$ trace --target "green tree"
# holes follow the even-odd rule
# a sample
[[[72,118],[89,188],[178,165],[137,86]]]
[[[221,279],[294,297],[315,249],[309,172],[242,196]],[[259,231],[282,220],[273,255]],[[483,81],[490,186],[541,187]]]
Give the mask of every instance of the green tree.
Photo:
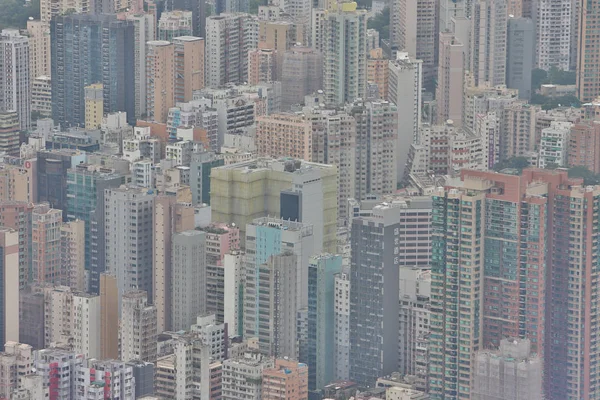
[[[542,84],[546,83],[548,78],[548,74],[545,70],[541,69],[533,69],[532,72],[532,77],[531,81],[532,87],[532,91],[534,92],[540,88]]]
[[[525,157],[513,157],[506,160],[501,161],[496,164],[493,169],[496,171],[500,171],[506,169],[514,169],[520,172],[525,168],[530,166],[528,159]]]
[[[373,18],[369,19],[368,24],[368,29],[374,29],[378,31],[380,35],[380,39],[389,39],[390,10],[389,7],[385,7],[381,13],[376,14]]]
[[[584,182],[584,185],[596,185],[600,184],[600,176],[591,171],[585,166],[576,166],[569,168],[568,173],[569,177],[578,178],[583,178]]]
[[[35,19],[39,19],[40,15],[39,9],[40,5],[39,0],[31,0],[30,2],[26,2],[23,0],[0,0],[0,10],[2,11],[0,14],[0,29],[10,28],[21,29],[27,28],[25,27],[30,16]]]

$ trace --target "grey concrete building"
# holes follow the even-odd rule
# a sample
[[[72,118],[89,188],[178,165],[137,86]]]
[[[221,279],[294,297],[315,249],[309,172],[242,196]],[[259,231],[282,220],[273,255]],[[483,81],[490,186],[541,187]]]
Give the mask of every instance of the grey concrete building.
[[[373,385],[378,377],[390,374],[398,368],[399,304],[399,260],[397,256],[399,249],[396,243],[399,233],[399,207],[393,204],[384,203],[373,208],[373,216],[359,217],[352,220],[351,231],[350,309],[350,380],[365,385]]]
[[[531,74],[533,67],[533,58],[535,38],[535,34],[534,25],[531,19],[523,18],[508,18],[507,47],[506,82],[507,88],[518,89],[519,93],[519,98],[529,100],[531,96]]]
[[[195,323],[198,316],[205,313],[206,305],[206,236],[205,232],[192,230],[175,234],[172,239],[171,304],[171,326],[173,330],[188,330]]]
[[[529,339],[503,339],[498,351],[479,351],[475,357],[475,365],[474,388],[472,394],[472,400],[493,400],[497,399],[510,400],[526,399],[537,400],[543,400],[542,387],[542,373],[543,369],[542,360],[536,355],[531,353]]]
[[[105,190],[105,229],[106,251],[106,270],[117,277],[117,283],[119,294],[119,310],[122,309],[121,298],[126,291],[137,290],[145,290],[148,294],[148,298],[152,299],[153,267],[153,208],[155,196],[152,190],[135,187],[123,186]]]

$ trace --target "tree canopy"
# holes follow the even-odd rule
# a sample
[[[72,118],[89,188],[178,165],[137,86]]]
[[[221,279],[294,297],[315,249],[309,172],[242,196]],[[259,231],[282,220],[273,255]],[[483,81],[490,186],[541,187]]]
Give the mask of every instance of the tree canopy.
[[[500,171],[506,169],[514,169],[521,173],[523,169],[530,166],[528,159],[525,157],[513,157],[506,160],[501,161],[495,164],[493,169],[496,171]]]
[[[380,35],[380,39],[388,39],[389,37],[390,12],[390,7],[385,7],[382,12],[377,14],[372,18],[369,19],[368,24],[368,29],[374,29],[378,31]]]
[[[570,95],[553,97],[549,96],[545,96],[538,93],[536,93],[531,96],[530,103],[535,104],[541,105],[543,110],[548,110],[560,107],[581,107],[581,102],[576,96]]]
[[[542,84],[568,85],[572,85],[576,83],[576,73],[573,71],[564,71],[552,66],[548,72],[542,69],[536,69],[532,70],[532,90],[534,91],[539,90]]]
[[[0,0],[0,10],[3,10],[0,14],[0,30],[7,28],[23,29],[26,28],[29,17],[36,19],[40,19],[40,4],[39,0],[33,0],[26,2],[23,0]]]
[[[568,173],[569,177],[578,178],[583,178],[584,182],[584,185],[596,185],[600,184],[600,175],[594,173],[584,166],[576,166],[569,168]]]

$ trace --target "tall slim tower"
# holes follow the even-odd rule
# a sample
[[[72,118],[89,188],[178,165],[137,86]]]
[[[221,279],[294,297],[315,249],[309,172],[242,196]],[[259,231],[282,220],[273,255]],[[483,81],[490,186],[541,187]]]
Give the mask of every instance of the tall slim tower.
[[[171,330],[188,330],[196,321],[196,317],[205,313],[206,307],[206,234],[201,231],[192,230],[174,234],[172,241],[172,257],[171,308],[170,312],[171,318]]]
[[[174,45],[167,41],[162,40],[160,41],[149,41],[146,45],[146,77],[147,83],[146,87],[147,93],[147,119],[151,121],[162,123],[166,123],[169,109],[175,106],[174,85],[175,76],[174,69]]]
[[[106,270],[117,277],[119,296],[119,310],[123,310],[121,300],[124,293],[133,290],[142,290],[149,293],[148,297],[152,299],[152,262],[153,258],[152,237],[153,207],[155,196],[153,192],[142,188],[122,186],[121,188],[105,189],[105,229],[106,251]]]
[[[537,68],[548,70],[553,66],[563,70],[569,71],[570,64],[572,29],[577,28],[572,25],[573,2],[569,0],[546,0],[546,1],[533,1],[534,8],[533,11],[534,24],[536,31],[535,59]]]
[[[16,111],[19,117],[20,127],[23,130],[29,129],[31,121],[31,88],[29,39],[25,36],[21,35],[18,30],[11,30],[5,29],[0,34],[0,111]]]
[[[156,36],[156,21],[153,14],[148,13],[128,15],[127,19],[133,22],[134,28],[134,58],[135,102],[135,117],[137,118],[146,113],[147,108],[146,104],[147,98],[146,63],[146,43],[155,40]]]
[[[126,293],[122,296],[122,314],[120,326],[120,360],[127,362],[134,360],[139,360],[149,362],[155,362],[157,353],[156,307],[148,305],[146,292],[142,290],[134,290]]]
[[[440,64],[438,68],[438,79],[436,91],[437,111],[437,122],[442,124],[451,119],[455,126],[462,126],[463,102],[464,74],[465,70],[463,50],[464,52],[464,46],[452,33],[440,33],[439,40]]]
[[[324,55],[323,86],[326,104],[332,106],[341,105],[347,102],[351,102],[358,98],[365,98],[366,90],[367,64],[367,15],[366,11],[357,9],[357,4],[353,2],[341,3],[337,5],[337,10],[327,13],[324,32],[325,44]]]
[[[174,84],[174,89],[175,103],[180,102],[188,102],[193,100],[193,91],[204,88],[205,48],[203,38],[191,36],[180,36],[173,38],[174,50],[174,71],[175,75]]]
[[[506,0],[477,0],[473,6],[471,41],[470,53],[471,51],[470,70],[472,72],[475,86],[479,86],[487,82],[492,86],[504,85],[506,78],[506,50],[507,28],[507,5]]]
[[[11,341],[19,342],[19,232],[13,229],[1,227],[0,230],[0,272],[3,278],[0,284],[0,341],[4,343]]]
[[[398,363],[399,307],[399,269],[398,246],[394,244],[400,232],[399,225],[401,206],[394,204],[384,204],[374,207],[372,216],[352,219],[351,247],[350,294],[350,380],[366,385],[373,385],[376,379],[397,370]]]
[[[436,0],[395,0],[391,2],[390,44],[393,49],[402,52],[407,52],[411,58],[421,60],[423,64],[423,78],[425,87],[430,87],[437,75],[436,70],[438,35],[438,5]]]
[[[598,55],[600,52],[600,43],[595,37],[595,31],[600,21],[600,4],[593,1],[579,2],[579,30],[577,50],[577,80],[578,96],[581,102],[588,102],[593,100],[600,95],[600,72],[595,64],[597,64]]]
[[[422,87],[423,77],[423,64],[421,60],[416,59],[405,53],[397,53],[396,60],[389,61],[388,94],[387,100],[396,105],[398,112],[398,134],[396,148],[396,175],[397,180],[401,180],[403,176],[408,157],[408,152],[411,144],[419,142],[418,136],[420,128],[421,120]]]

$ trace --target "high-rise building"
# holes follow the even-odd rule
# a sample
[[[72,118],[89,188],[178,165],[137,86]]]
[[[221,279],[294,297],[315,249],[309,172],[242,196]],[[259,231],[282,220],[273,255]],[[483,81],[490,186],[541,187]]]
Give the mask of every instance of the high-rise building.
[[[42,118],[50,118],[52,114],[51,87],[51,80],[49,76],[40,76],[32,80],[31,97],[32,102],[31,107],[31,112],[38,112]]]
[[[18,30],[3,29],[0,35],[0,112],[15,111],[18,115],[21,130],[26,130],[30,128],[31,120],[31,89],[30,60],[29,39],[25,36],[21,35]]]
[[[0,153],[4,153],[9,156],[19,157],[20,153],[20,132],[21,128],[17,112],[13,111],[8,111],[4,112],[0,111]]]
[[[156,20],[153,14],[146,13],[140,14],[131,14],[127,16],[127,19],[133,22],[134,28],[134,63],[135,117],[139,119],[141,115],[146,113],[147,108],[146,104],[147,98],[146,63],[146,43],[156,39]]]
[[[32,264],[31,266],[32,254],[31,242],[32,216],[33,207],[32,203],[21,201],[1,201],[0,206],[2,209],[2,213],[0,213],[0,226],[11,228],[17,231],[19,235],[18,251],[19,255],[19,285],[20,289],[24,289],[32,280]]]
[[[499,347],[502,339],[509,337],[522,337],[530,340],[532,351],[541,356],[553,345],[546,338],[553,337],[547,315],[549,286],[547,277],[553,281],[555,272],[547,271],[550,261],[546,239],[554,217],[549,206],[551,192],[549,184],[558,182],[559,175],[549,176],[533,172],[518,176],[475,171],[463,171],[460,185],[436,192],[434,196],[434,256],[432,266],[430,374],[431,393],[437,398],[445,396],[460,398],[471,396],[475,374],[474,353],[484,348]],[[453,351],[457,352],[457,358],[448,358],[443,356]],[[469,326],[468,333],[457,328],[460,319],[460,325]],[[524,280],[528,283],[524,289],[520,283]],[[485,274],[480,272],[485,261]],[[459,373],[458,379],[453,379],[454,373]],[[457,247],[462,251],[455,256]],[[459,270],[460,265],[460,280],[456,277]],[[470,247],[470,253],[462,250]]]
[[[537,400],[543,399],[542,383],[543,369],[542,359],[532,351],[529,340],[525,339],[515,339],[507,338],[502,340],[498,351],[479,351],[475,357],[475,377],[472,398],[480,400],[490,400],[497,399],[516,400],[522,398]]]
[[[422,65],[422,61],[412,58],[405,53],[397,53],[397,59],[389,62],[389,78],[388,95],[387,100],[396,105],[398,112],[398,134],[396,148],[396,177],[398,180],[403,178],[408,156],[408,152],[411,144],[419,142],[418,136],[421,122],[422,84],[423,76]]]
[[[83,355],[79,354],[59,348],[49,348],[40,350],[34,352],[34,366],[36,370],[36,374],[43,378],[44,385],[49,387],[50,391],[49,396],[50,400],[68,399],[71,400],[75,398],[76,371],[78,366],[82,365],[84,359]]]
[[[399,236],[400,206],[394,204],[384,203],[374,207],[371,216],[354,218],[352,221],[351,246],[350,293],[350,353],[349,357],[350,367],[350,380],[371,386],[378,377],[387,375],[396,370],[398,366],[399,304],[398,294],[399,290],[399,248],[395,241]]]
[[[206,21],[206,85],[210,87],[217,87],[226,83],[240,83],[247,79],[248,53],[250,49],[257,48],[258,42],[258,22],[251,14],[235,13],[208,17]]]
[[[383,195],[394,193],[397,187],[397,174],[396,147],[398,143],[398,127],[400,123],[405,123],[398,120],[398,108],[392,103],[385,101],[363,102],[359,99],[346,106],[346,110],[356,121],[356,154],[355,165],[356,169],[355,188],[355,197],[362,199],[371,194]]]
[[[87,358],[97,358],[101,357],[101,300],[100,296],[86,293],[74,293],[72,303],[73,339],[73,347],[76,352],[84,354]]]
[[[49,21],[33,20],[27,20],[27,31],[29,38],[30,79],[32,81],[38,77],[43,76],[49,77],[51,72],[51,60],[50,55],[51,51],[50,38],[50,26]]]
[[[12,341],[7,341],[4,346],[4,352],[0,353],[0,396],[7,399],[13,398],[14,393],[20,384],[22,378],[30,374],[33,366],[32,346]]]
[[[600,20],[600,8],[595,2],[584,2],[580,4],[575,2],[572,4],[579,4],[578,25],[577,62],[577,80],[578,98],[583,102],[588,102],[597,98],[600,94],[600,74],[594,66],[596,62],[597,56],[600,51],[600,43],[592,39],[594,30]]]
[[[308,296],[309,300],[308,307],[308,353],[305,362],[308,366],[308,390],[320,390],[329,383],[335,380],[335,306],[335,275],[341,273],[342,265],[342,257],[338,255],[323,254],[318,256],[311,257],[308,269]]]
[[[174,52],[175,46],[169,41],[159,40],[161,41],[148,41],[146,47],[146,74],[147,86],[146,84],[147,96],[146,102],[147,108],[147,120],[162,123],[166,122],[169,109],[175,105],[174,86],[175,86],[174,59]]]
[[[282,73],[281,77],[282,87],[282,110],[288,110],[292,105],[303,103],[304,97],[321,89],[323,80],[322,65],[323,59],[322,54],[313,48],[302,46],[294,46],[284,53],[282,59]]]
[[[439,32],[452,31],[452,19],[470,19],[472,11],[472,6],[473,0],[440,0],[439,9]]]
[[[119,310],[122,311],[121,297],[127,292],[133,290],[142,290],[148,293],[148,297],[152,299],[152,292],[153,275],[152,271],[153,259],[153,249],[152,234],[154,193],[142,188],[122,186],[121,188],[105,189],[105,229],[106,251],[106,270],[117,277],[119,296]]]
[[[243,397],[248,400],[262,400],[262,374],[264,369],[273,367],[273,359],[257,352],[249,351],[240,357],[227,359],[223,362],[222,379],[222,400],[237,400]]]
[[[539,108],[523,102],[513,102],[505,107],[502,114],[501,129],[500,152],[500,159],[503,160],[513,157],[524,156],[529,152],[534,151],[536,146],[536,114]]]
[[[204,39],[199,37],[189,36],[177,36],[172,39],[174,46],[174,89],[175,103],[182,102],[187,102],[193,100],[193,91],[198,90],[203,88],[205,79],[204,73],[205,63],[204,56],[205,52]]]
[[[391,3],[390,12],[390,46],[397,51],[407,52],[410,58],[421,60],[423,64],[423,85],[427,88],[433,88],[432,84],[437,75],[436,69],[437,61],[438,30],[438,5],[435,0],[396,0]]]
[[[271,49],[261,48],[248,50],[248,67],[247,82],[251,85],[256,85],[262,82],[265,83],[270,83],[277,79],[277,58],[276,60],[277,52]]]
[[[45,303],[44,294],[42,291],[30,288],[20,289],[19,298],[19,338],[21,342],[29,345],[36,349],[41,349],[45,347],[45,327],[44,314]]]
[[[61,256],[61,237],[62,211],[57,209],[50,208],[47,204],[40,204],[35,206],[32,212],[32,227],[31,231],[32,239],[32,248],[31,252],[32,258],[32,276],[34,281],[41,284],[46,283],[58,285],[62,285],[67,284],[68,278],[66,272],[62,267]]]
[[[464,62],[464,45],[452,33],[441,33],[439,37],[439,55],[438,79],[436,92],[437,110],[437,122],[442,124],[451,119],[456,126],[462,126],[463,103],[462,98],[463,95],[465,67]]]
[[[577,11],[573,7],[576,2],[560,0],[549,0],[540,2],[533,2],[533,18],[536,31],[535,36],[536,40],[535,49],[535,53],[536,67],[541,69],[548,70],[553,66],[563,70],[569,70],[570,68],[572,29],[577,29],[572,23],[572,13]]]
[[[101,330],[100,334],[101,342],[101,359],[119,359],[119,344],[118,340],[119,330],[119,314],[118,309],[119,297],[116,277],[108,274],[100,274],[99,284],[101,316],[100,326]]]
[[[93,12],[93,3],[89,0],[40,0],[40,17],[42,22],[49,23],[54,18],[71,11],[75,14],[85,14]]]
[[[117,19],[116,15],[94,14],[96,15],[73,14],[54,17],[51,22],[52,92],[52,114],[54,122],[64,127],[85,125],[85,86],[94,83],[101,83],[103,87],[103,113],[122,111],[127,113],[128,121],[133,124],[135,120],[135,58],[131,56],[135,52],[134,39],[134,24],[130,21]],[[111,65],[111,69],[105,70],[104,65]]]
[[[358,98],[364,98],[366,93],[367,59],[366,44],[367,14],[365,10],[358,10],[356,2],[339,3],[336,10],[326,14],[323,39],[325,43],[323,54],[324,59],[323,76],[323,88],[325,95],[325,104],[332,106],[342,105],[347,102],[351,102]]]
[[[407,266],[402,266],[399,273],[400,279],[400,309],[399,358],[399,371],[404,375],[410,375],[414,377],[413,385],[417,389],[428,393],[429,369],[429,355],[430,321],[431,271]]]
[[[103,86],[100,82],[84,87],[85,105],[85,129],[99,129],[101,125],[104,113],[103,108]]]
[[[333,166],[296,160],[255,159],[250,161],[211,169],[211,204],[212,220],[235,224],[240,230],[240,239],[243,246],[246,238],[246,226],[256,218],[284,216],[284,218],[312,224],[315,234],[315,245],[322,246],[322,251],[335,252],[337,244],[336,235],[338,208],[337,196],[338,180],[337,168]],[[255,200],[248,202],[248,194]],[[299,202],[306,195],[308,200]]]
[[[470,54],[471,58],[470,63],[470,70],[472,73],[475,86],[482,85],[487,82],[492,86],[504,85],[506,80],[506,69],[507,11],[506,9],[507,5],[505,0],[475,0],[473,3],[472,24]]]
[[[166,11],[162,13],[158,22],[157,36],[157,40],[162,41],[167,41],[171,42],[174,38],[182,36],[192,36],[193,24],[192,11],[174,10],[172,11]]]
[[[154,229],[153,234],[153,304],[157,308],[158,328],[159,333],[171,329],[171,320],[169,316],[172,309],[171,303],[172,295],[172,246],[173,234],[194,229],[194,209],[186,204],[178,203],[175,196],[160,195],[155,198],[153,214]]]
[[[572,167],[577,166],[583,166],[596,173],[600,173],[600,125],[596,122],[583,122],[574,125],[571,129],[568,146],[568,166]]]
[[[210,177],[212,168],[218,167],[224,165],[224,158],[216,157],[214,152],[194,152],[191,157],[190,168],[190,186],[192,193],[192,205],[206,204],[210,204]]]
[[[5,343],[9,341],[13,341],[18,342],[19,338],[19,232],[11,228],[0,227],[0,272],[3,278],[0,287],[0,342]]]
[[[104,398],[123,399],[130,399],[138,397],[135,391],[136,385],[134,377],[133,367],[123,362],[112,360],[102,361],[94,359],[88,359],[76,368],[77,377],[75,389],[77,393],[87,399],[100,399]]]
[[[567,158],[569,151],[568,145],[569,147],[571,129],[573,124],[565,121],[552,121],[551,126],[542,130],[542,134],[539,144],[539,168],[546,168],[554,165],[563,167],[567,166]]]
[[[244,312],[244,336],[264,338],[260,340],[261,350],[268,354],[279,356],[297,357],[297,352],[295,336],[296,328],[296,314],[298,310],[308,305],[308,260],[315,252],[315,243],[312,225],[266,217],[257,219],[246,227],[246,247],[249,251],[246,256],[246,270]],[[272,299],[269,303],[262,304],[258,299],[265,295]],[[265,324],[274,326],[266,331],[260,327]],[[273,243],[266,248],[262,243]],[[274,307],[270,305],[276,303],[282,306]]]
[[[283,398],[287,400],[308,400],[308,377],[309,367],[305,364],[289,359],[276,359],[274,367],[264,369],[262,376],[263,383],[262,400],[278,400]]]
[[[197,316],[205,314],[206,308],[206,234],[201,231],[192,230],[174,234],[172,239],[171,304],[171,309],[169,313],[171,317],[171,330],[188,330],[195,321]]]
[[[350,324],[350,278],[348,272],[343,272],[336,275],[334,279],[334,300],[335,304],[334,315],[334,328],[335,332],[334,337],[335,341],[334,346],[334,376],[336,380],[348,380],[350,375],[350,361],[349,357],[350,345],[350,336],[349,332]]]
[[[133,290],[122,295],[122,309],[120,327],[120,355],[119,359],[126,362],[134,360],[140,360],[150,362],[155,362],[157,354],[157,318],[156,307],[148,305],[146,292],[142,290]]]
[[[67,202],[66,217],[68,221],[79,220],[84,221],[85,225],[85,265],[89,273],[89,280],[86,285],[91,293],[99,294],[100,276],[106,269],[105,220],[104,216],[105,198],[105,189],[119,187],[124,181],[124,176],[117,172],[91,164],[78,164],[67,170]]]
[[[77,220],[64,223],[60,226],[61,241],[61,270],[66,272],[66,283],[73,291],[86,292],[88,286],[85,278],[85,222],[81,220]]]
[[[256,144],[258,155],[263,156],[276,158],[283,157],[290,157],[302,159],[308,161],[312,161],[312,137],[313,135],[311,123],[305,119],[303,115],[293,114],[275,114],[267,116],[258,117],[256,120]]]
[[[387,100],[388,98],[387,94],[389,83],[389,61],[383,54],[383,50],[380,48],[376,48],[369,50],[367,64],[367,80],[369,83],[377,85],[378,93],[377,99]]]
[[[533,67],[533,61],[531,56],[535,50],[535,32],[532,20],[525,18],[509,18],[508,23],[507,39],[506,84],[508,88],[518,89],[520,99],[530,100],[531,95],[531,75]]]

